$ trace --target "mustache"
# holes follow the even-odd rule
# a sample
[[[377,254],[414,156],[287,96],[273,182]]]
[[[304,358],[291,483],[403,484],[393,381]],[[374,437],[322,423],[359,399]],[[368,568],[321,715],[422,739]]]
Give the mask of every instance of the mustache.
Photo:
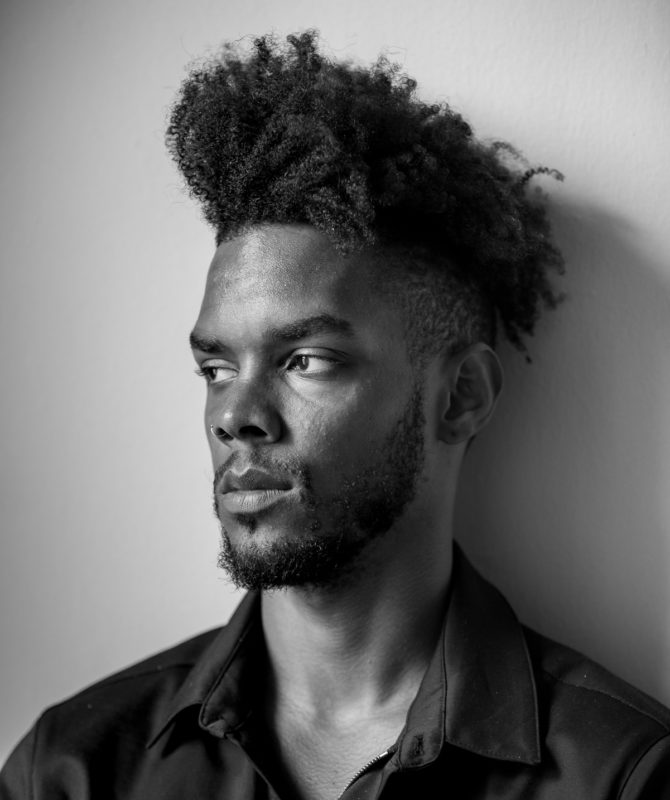
[[[274,458],[261,451],[253,451],[246,453],[239,451],[234,451],[225,462],[216,468],[213,481],[214,491],[218,490],[226,472],[231,471],[240,474],[250,469],[262,470],[278,480],[285,480],[304,489],[309,490],[311,486],[310,473],[308,466],[298,458],[280,459]]]

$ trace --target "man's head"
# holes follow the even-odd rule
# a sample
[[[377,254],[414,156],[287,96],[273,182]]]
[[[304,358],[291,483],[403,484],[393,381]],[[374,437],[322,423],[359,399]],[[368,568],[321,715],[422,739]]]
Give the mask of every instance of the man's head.
[[[224,531],[223,563],[239,584],[247,586],[324,585],[342,577],[364,547],[394,527],[408,537],[417,526],[441,525],[464,444],[482,427],[493,409],[500,384],[497,360],[486,344],[428,357],[417,355],[407,341],[403,309],[377,289],[384,260],[374,251],[342,256],[323,233],[304,225],[265,225],[254,227],[219,246],[210,269],[202,307],[191,337],[194,356],[207,382],[206,423],[215,471],[215,507]]]
[[[524,350],[522,335],[532,333],[541,304],[556,305],[547,272],[562,269],[561,257],[549,239],[545,209],[526,195],[526,182],[537,170],[516,168],[508,162],[520,159],[508,145],[477,143],[468,125],[447,107],[427,106],[414,97],[414,83],[382,59],[371,69],[331,63],[318,54],[315,34],[290,37],[286,50],[269,38],[259,39],[245,57],[228,48],[221,59],[191,72],[172,111],[167,144],[216,233],[218,247],[193,339],[195,355],[208,381],[207,423],[216,474],[216,508],[225,531],[224,559],[239,583],[263,585],[326,583],[350,564],[361,549],[387,531],[438,520],[449,508],[464,445],[489,418],[500,384],[499,366],[492,351],[498,324],[513,343]]]

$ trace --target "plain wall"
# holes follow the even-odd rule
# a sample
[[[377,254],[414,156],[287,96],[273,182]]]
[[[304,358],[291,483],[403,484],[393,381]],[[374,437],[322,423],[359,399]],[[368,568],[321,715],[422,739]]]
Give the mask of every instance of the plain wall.
[[[471,121],[480,137],[510,139],[531,161],[559,168],[568,177],[563,185],[542,178],[567,264],[565,304],[541,323],[531,346],[532,366],[506,346],[501,351],[509,379],[498,415],[468,456],[458,518],[458,537],[481,570],[505,589],[524,621],[582,650],[666,703],[670,703],[670,251],[669,201],[670,7],[665,0],[339,0],[228,2],[157,0],[4,0],[0,21],[1,232],[2,474],[3,535],[0,562],[0,759],[45,706],[132,661],[227,619],[239,597],[215,567],[219,531],[210,509],[211,472],[201,418],[205,387],[193,373],[186,337],[196,314],[214,241],[163,149],[166,112],[190,60],[244,35],[318,27],[332,55],[370,62],[383,49],[417,79],[424,99],[447,101]]]

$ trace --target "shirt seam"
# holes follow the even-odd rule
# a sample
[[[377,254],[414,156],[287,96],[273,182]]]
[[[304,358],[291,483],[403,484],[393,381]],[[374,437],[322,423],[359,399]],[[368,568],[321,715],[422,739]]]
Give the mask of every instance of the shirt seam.
[[[471,753],[496,760],[511,763],[520,763],[532,766],[537,764],[541,761],[529,760],[525,755],[509,752],[505,752],[499,748],[496,749],[479,747],[475,748],[470,744],[459,739],[453,738],[448,740],[449,744]]]
[[[662,721],[648,712],[631,703],[604,690],[592,687],[581,686],[562,679],[543,668],[542,672],[554,681],[570,688],[581,691],[589,692],[601,695],[634,711],[650,721],[658,725],[665,732],[664,736],[670,734],[670,727]]]
[[[165,666],[158,666],[150,669],[148,668],[136,673],[118,676],[111,676],[107,679],[103,679],[99,684],[93,684],[90,688],[94,688],[99,685],[102,689],[107,685],[113,685],[125,681],[148,676],[157,673],[162,673],[174,669],[190,669],[195,666],[195,662],[176,662]],[[86,692],[87,688],[82,691]]]
[[[667,733],[659,737],[651,743],[647,749],[642,752],[637,760],[628,773],[617,796],[617,800],[621,800],[628,785],[633,776],[634,773],[644,759],[651,751],[655,747],[661,742],[668,739],[670,737],[670,733]]]

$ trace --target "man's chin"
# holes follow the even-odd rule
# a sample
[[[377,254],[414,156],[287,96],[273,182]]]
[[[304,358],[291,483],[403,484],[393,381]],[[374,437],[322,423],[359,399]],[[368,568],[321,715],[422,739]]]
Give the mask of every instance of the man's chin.
[[[238,588],[260,590],[296,587],[328,587],[339,583],[350,570],[366,543],[362,540],[345,542],[342,537],[324,536],[310,530],[288,537],[268,529],[257,521],[247,520],[246,531],[222,529],[222,535],[218,566],[227,572],[233,582]]]

